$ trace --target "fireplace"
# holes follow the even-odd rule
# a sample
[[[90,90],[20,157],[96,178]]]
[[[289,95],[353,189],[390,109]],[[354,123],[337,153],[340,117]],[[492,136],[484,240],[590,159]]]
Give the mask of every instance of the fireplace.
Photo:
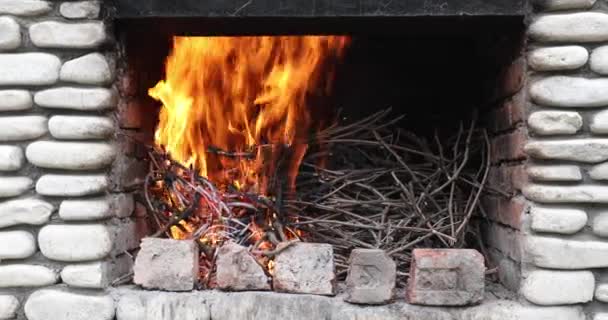
[[[608,266],[605,217],[606,103],[605,85],[608,19],[605,4],[592,0],[502,1],[235,1],[86,1],[0,0],[0,223],[0,319],[365,319],[602,319],[607,316],[605,270]]]

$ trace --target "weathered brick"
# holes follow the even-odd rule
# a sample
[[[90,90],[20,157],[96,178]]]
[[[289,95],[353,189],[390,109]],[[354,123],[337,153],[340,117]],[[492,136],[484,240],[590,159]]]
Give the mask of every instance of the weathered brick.
[[[152,289],[159,289],[173,291],[191,291],[198,279],[199,261],[198,246],[194,241],[151,238],[144,238],[141,243],[140,250],[135,260],[134,271],[134,283],[141,285],[145,288]]]
[[[588,271],[559,271],[537,270],[530,273],[523,282],[521,292],[527,300],[539,305],[556,305],[585,303],[591,301],[593,297],[595,285],[595,280],[592,272]]]
[[[456,306],[475,304],[483,299],[485,285],[484,280],[485,269],[483,256],[475,250],[465,249],[415,249],[412,253],[412,260],[406,296],[409,303],[427,305]]]
[[[220,289],[241,291],[246,290],[270,290],[270,282],[263,269],[245,247],[233,242],[227,242],[221,246],[218,250],[216,261],[216,275],[217,285]]]
[[[42,289],[31,294],[28,298],[24,306],[25,314],[28,320],[47,320],[51,319],[58,320],[79,320],[83,319],[94,320],[114,320],[115,312],[114,300],[108,295],[103,293],[94,293],[72,292],[64,290],[52,289]]]
[[[371,304],[381,304],[386,303],[392,299],[396,278],[396,264],[383,250],[377,249],[353,249],[349,259],[349,266],[346,281],[346,295],[345,300],[352,303]]]
[[[273,283],[273,287],[275,291],[297,293],[303,293],[325,295],[335,295],[335,289],[336,278],[334,270],[333,248],[330,244],[307,243],[294,243],[285,249],[276,256]]]

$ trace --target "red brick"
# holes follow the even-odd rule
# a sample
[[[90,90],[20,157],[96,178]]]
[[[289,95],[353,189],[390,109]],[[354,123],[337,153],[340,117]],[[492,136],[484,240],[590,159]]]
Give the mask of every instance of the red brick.
[[[415,249],[412,253],[412,260],[406,295],[408,302],[414,304],[444,306],[460,306],[478,303],[483,299],[485,285],[484,281],[485,267],[483,256],[475,250],[469,249]]]
[[[132,129],[136,129],[141,128],[142,124],[143,109],[140,104],[133,100],[129,101],[120,101],[118,108],[118,123],[121,128]]]

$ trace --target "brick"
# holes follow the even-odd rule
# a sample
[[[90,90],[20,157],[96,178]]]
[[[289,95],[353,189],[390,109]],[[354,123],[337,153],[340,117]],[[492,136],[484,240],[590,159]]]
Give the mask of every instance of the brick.
[[[198,261],[199,255],[198,246],[194,241],[151,238],[144,238],[141,244],[141,248],[135,260],[134,271],[134,283],[142,286],[148,289],[158,289],[172,291],[191,291],[198,280],[198,272],[199,268]]]
[[[263,269],[245,247],[233,242],[227,242],[221,246],[218,250],[216,261],[216,274],[217,286],[219,289],[239,291],[248,290],[270,290],[270,281]]]
[[[142,122],[143,108],[139,102],[135,101],[131,100],[131,101],[119,103],[118,108],[118,123],[121,128],[130,129],[137,129],[142,127]]]
[[[412,261],[406,295],[408,302],[413,304],[451,306],[459,306],[477,303],[483,299],[484,291],[484,277],[485,269],[483,256],[475,250],[467,249],[414,249],[412,253]]]
[[[537,270],[530,273],[523,282],[521,291],[524,297],[533,303],[540,305],[558,305],[584,303],[592,301],[595,287],[595,279],[592,272],[588,271],[559,271]]]
[[[336,278],[334,270],[333,248],[330,244],[307,243],[294,243],[285,249],[276,256],[273,283],[274,290],[279,292],[302,293],[324,295],[335,295],[335,290]]]
[[[396,264],[383,250],[377,249],[353,249],[349,259],[349,266],[346,281],[346,295],[345,300],[352,303],[369,304],[381,304],[389,302],[392,298],[396,279]]]

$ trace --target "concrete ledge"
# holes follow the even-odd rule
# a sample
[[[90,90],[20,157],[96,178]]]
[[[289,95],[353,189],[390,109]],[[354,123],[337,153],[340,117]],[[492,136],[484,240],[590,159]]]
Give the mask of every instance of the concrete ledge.
[[[177,293],[154,291],[144,291],[135,287],[122,287],[112,290],[112,294],[117,302],[117,320],[162,320],[166,314],[175,315],[174,319],[218,320],[241,319],[267,319],[300,320],[316,319],[339,320],[359,319],[374,320],[469,320],[473,319],[494,320],[530,320],[534,319],[569,320],[584,320],[585,316],[581,307],[543,307],[523,305],[514,301],[486,299],[482,305],[460,308],[424,307],[411,305],[401,301],[382,306],[369,306],[355,305],[344,302],[342,296],[331,297],[300,294],[288,294],[272,292],[236,292],[200,291]],[[188,314],[197,316],[192,318],[187,318]]]

